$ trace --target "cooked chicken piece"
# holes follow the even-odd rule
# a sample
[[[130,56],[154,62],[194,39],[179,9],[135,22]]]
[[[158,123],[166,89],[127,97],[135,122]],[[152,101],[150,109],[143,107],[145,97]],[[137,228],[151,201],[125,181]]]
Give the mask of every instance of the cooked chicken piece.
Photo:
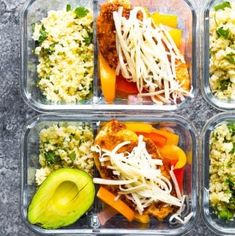
[[[100,13],[98,17],[97,18],[97,36],[99,45],[99,49],[101,53],[105,59],[113,69],[117,69],[116,68],[118,64],[118,57],[116,49],[116,34],[114,22],[113,17],[113,12],[117,11],[120,6],[124,7],[123,14],[125,17],[129,17],[130,9],[130,5],[128,6],[127,4],[123,5],[123,1],[116,0],[116,1],[107,2],[102,4],[100,8]]]
[[[125,124],[121,123],[116,120],[112,120],[104,125],[99,131],[96,137],[95,141],[95,145],[99,145],[102,149],[110,150],[110,151],[114,149],[117,145],[125,141],[130,141],[130,144],[123,147],[119,150],[119,154],[121,152],[131,152],[136,145],[137,147],[138,137],[135,132],[132,131],[127,129]],[[143,138],[146,143],[146,150],[147,148],[149,154],[151,154],[153,158],[157,158],[160,159],[159,155],[158,154],[157,148],[153,141],[151,139]],[[100,172],[100,173],[103,178],[110,178],[112,174],[110,170],[107,171],[110,173],[107,177],[103,174],[105,173],[107,174],[101,166],[97,156],[95,156],[95,161],[97,168]],[[163,174],[167,177],[169,177],[168,171],[169,169],[166,171],[166,166],[162,166],[162,171],[166,174]]]
[[[114,149],[117,145],[125,141],[130,141],[131,143],[121,148],[119,152],[123,152],[127,151],[130,152],[137,144],[138,138],[136,134],[132,131],[126,129],[126,125],[121,123],[116,120],[112,120],[104,125],[99,131],[96,137],[95,141],[95,145],[99,145],[102,149],[110,150],[110,151]],[[112,171],[104,166],[101,166],[98,155],[95,155],[94,160],[97,168],[102,178],[116,178],[112,173]]]
[[[161,203],[152,204],[148,209],[146,212],[146,213],[151,215],[155,217],[156,218],[161,221],[165,219],[167,216],[175,211],[175,207],[169,205],[161,202]]]

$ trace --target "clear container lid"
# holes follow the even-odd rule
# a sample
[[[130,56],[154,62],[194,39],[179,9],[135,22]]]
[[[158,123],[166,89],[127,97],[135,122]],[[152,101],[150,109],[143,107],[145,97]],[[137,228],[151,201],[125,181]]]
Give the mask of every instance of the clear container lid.
[[[110,114],[89,114],[85,115],[74,115],[69,116],[57,115],[41,115],[29,121],[24,128],[22,137],[21,156],[21,160],[22,164],[21,169],[21,211],[23,219],[30,229],[36,232],[46,234],[95,234],[131,234],[154,235],[181,235],[189,231],[195,222],[198,210],[198,180],[197,140],[197,135],[193,126],[183,118],[172,114],[168,115],[162,114],[163,115],[148,114],[143,116],[134,114],[130,115]],[[162,221],[158,221],[153,218],[150,223],[146,225],[135,222],[129,222],[119,215],[117,215],[101,226],[98,220],[97,215],[102,208],[103,204],[96,198],[92,207],[87,213],[74,224],[68,227],[54,230],[47,230],[35,225],[30,224],[27,219],[27,211],[28,207],[36,188],[35,177],[34,177],[36,169],[40,167],[38,158],[39,154],[39,133],[42,129],[58,123],[65,122],[70,125],[80,121],[89,122],[92,126],[95,135],[101,122],[108,121],[112,119],[116,119],[120,121],[134,121],[145,122],[151,124],[157,128],[172,128],[180,137],[179,146],[185,151],[187,158],[187,163],[184,170],[183,194],[188,196],[188,203],[186,208],[187,214],[192,212],[192,218],[184,225],[178,223],[174,224],[169,224],[168,219]]]
[[[228,234],[235,234],[235,221],[226,221],[219,218],[214,212],[210,204],[209,197],[210,175],[209,171],[210,165],[210,147],[209,145],[211,134],[215,128],[221,124],[231,122],[235,122],[235,112],[228,112],[226,113],[221,113],[213,117],[209,120],[204,127],[202,133],[202,160],[201,167],[202,167],[201,192],[202,196],[201,201],[202,215],[205,223],[215,232],[223,235]]]
[[[132,95],[127,98],[118,98],[111,104],[106,104],[102,93],[98,73],[98,67],[97,63],[98,57],[97,53],[98,49],[96,39],[96,35],[94,32],[94,41],[95,45],[94,56],[94,73],[92,94],[88,99],[84,100],[77,104],[55,104],[46,100],[39,89],[36,85],[37,75],[37,68],[38,60],[36,56],[33,52],[35,48],[35,43],[32,37],[32,25],[47,16],[48,11],[53,10],[65,9],[67,3],[74,7],[79,6],[77,5],[88,7],[94,11],[94,20],[99,11],[99,4],[103,2],[102,0],[97,1],[87,0],[89,1],[81,0],[77,1],[73,0],[65,1],[65,2],[58,0],[51,1],[37,0],[31,0],[26,3],[23,9],[21,17],[21,93],[26,103],[36,110],[49,112],[54,111],[61,111],[94,110],[147,110],[170,111],[181,109],[188,106],[196,95],[197,89],[197,55],[198,47],[196,33],[197,28],[196,19],[196,14],[191,4],[188,0],[180,0],[176,1],[168,0],[140,1],[135,0],[131,1],[134,5],[139,5],[147,7],[151,11],[158,11],[164,13],[173,14],[178,16],[179,26],[183,33],[183,49],[189,73],[192,89],[192,97],[188,97],[183,101],[176,105],[157,105],[150,101],[143,102],[137,99],[137,97]],[[96,31],[96,24],[94,24],[94,31]]]

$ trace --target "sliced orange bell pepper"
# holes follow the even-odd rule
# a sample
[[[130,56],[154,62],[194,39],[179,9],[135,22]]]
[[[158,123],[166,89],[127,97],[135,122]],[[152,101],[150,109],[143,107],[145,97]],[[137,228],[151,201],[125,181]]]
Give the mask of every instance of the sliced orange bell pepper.
[[[101,53],[100,52],[98,56],[99,60],[99,70],[101,83],[101,87],[104,98],[107,103],[112,103],[115,98],[116,77],[116,75],[115,70],[112,69],[105,60]]]
[[[160,147],[163,147],[166,143],[167,140],[166,137],[163,136],[159,134],[155,133],[148,133],[140,132],[136,132],[137,135],[142,135],[147,138],[151,139],[155,144],[156,145]]]
[[[178,145],[179,140],[179,136],[176,134],[170,132],[166,130],[155,129],[151,124],[149,124],[142,122],[126,122],[125,124],[129,130],[130,130],[137,133],[139,132],[146,133],[155,133],[165,137],[167,139],[166,144]]]
[[[101,186],[98,191],[97,196],[100,199],[105,203],[113,208],[121,214],[129,221],[133,221],[134,217],[134,212],[126,203],[119,199],[117,200],[115,200],[115,195],[105,188]]]
[[[179,147],[175,145],[166,145],[159,149],[159,150],[162,157],[171,161],[171,162],[173,166],[176,161],[175,167],[173,168],[178,169],[179,169],[184,167],[187,161],[187,158],[185,152]]]

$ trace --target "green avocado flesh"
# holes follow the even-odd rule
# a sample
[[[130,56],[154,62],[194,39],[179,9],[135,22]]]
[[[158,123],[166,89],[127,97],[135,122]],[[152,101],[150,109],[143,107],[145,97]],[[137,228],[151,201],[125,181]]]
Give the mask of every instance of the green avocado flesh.
[[[42,227],[48,229],[53,229],[69,225],[76,221],[90,208],[93,203],[95,195],[95,188],[92,179],[86,172],[79,170],[66,168],[62,168],[51,173],[39,188],[33,197],[28,209],[28,219],[31,224],[38,224]]]

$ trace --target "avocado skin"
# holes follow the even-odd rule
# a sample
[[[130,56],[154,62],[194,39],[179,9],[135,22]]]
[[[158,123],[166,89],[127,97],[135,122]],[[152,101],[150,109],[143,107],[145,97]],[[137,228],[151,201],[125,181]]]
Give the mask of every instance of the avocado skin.
[[[83,214],[87,212],[92,205],[94,201],[95,193],[95,189],[92,178],[85,172],[77,169],[62,168],[51,173],[38,189],[33,198],[29,206],[28,211],[28,221],[32,224],[39,224],[42,228],[49,229],[54,229],[70,225],[77,221]],[[60,184],[67,183],[68,181],[73,183],[77,191],[75,193],[73,190],[73,197],[71,201],[66,206],[55,204],[55,199],[59,199],[59,195],[54,194]],[[64,190],[64,194],[69,194],[69,191]]]

